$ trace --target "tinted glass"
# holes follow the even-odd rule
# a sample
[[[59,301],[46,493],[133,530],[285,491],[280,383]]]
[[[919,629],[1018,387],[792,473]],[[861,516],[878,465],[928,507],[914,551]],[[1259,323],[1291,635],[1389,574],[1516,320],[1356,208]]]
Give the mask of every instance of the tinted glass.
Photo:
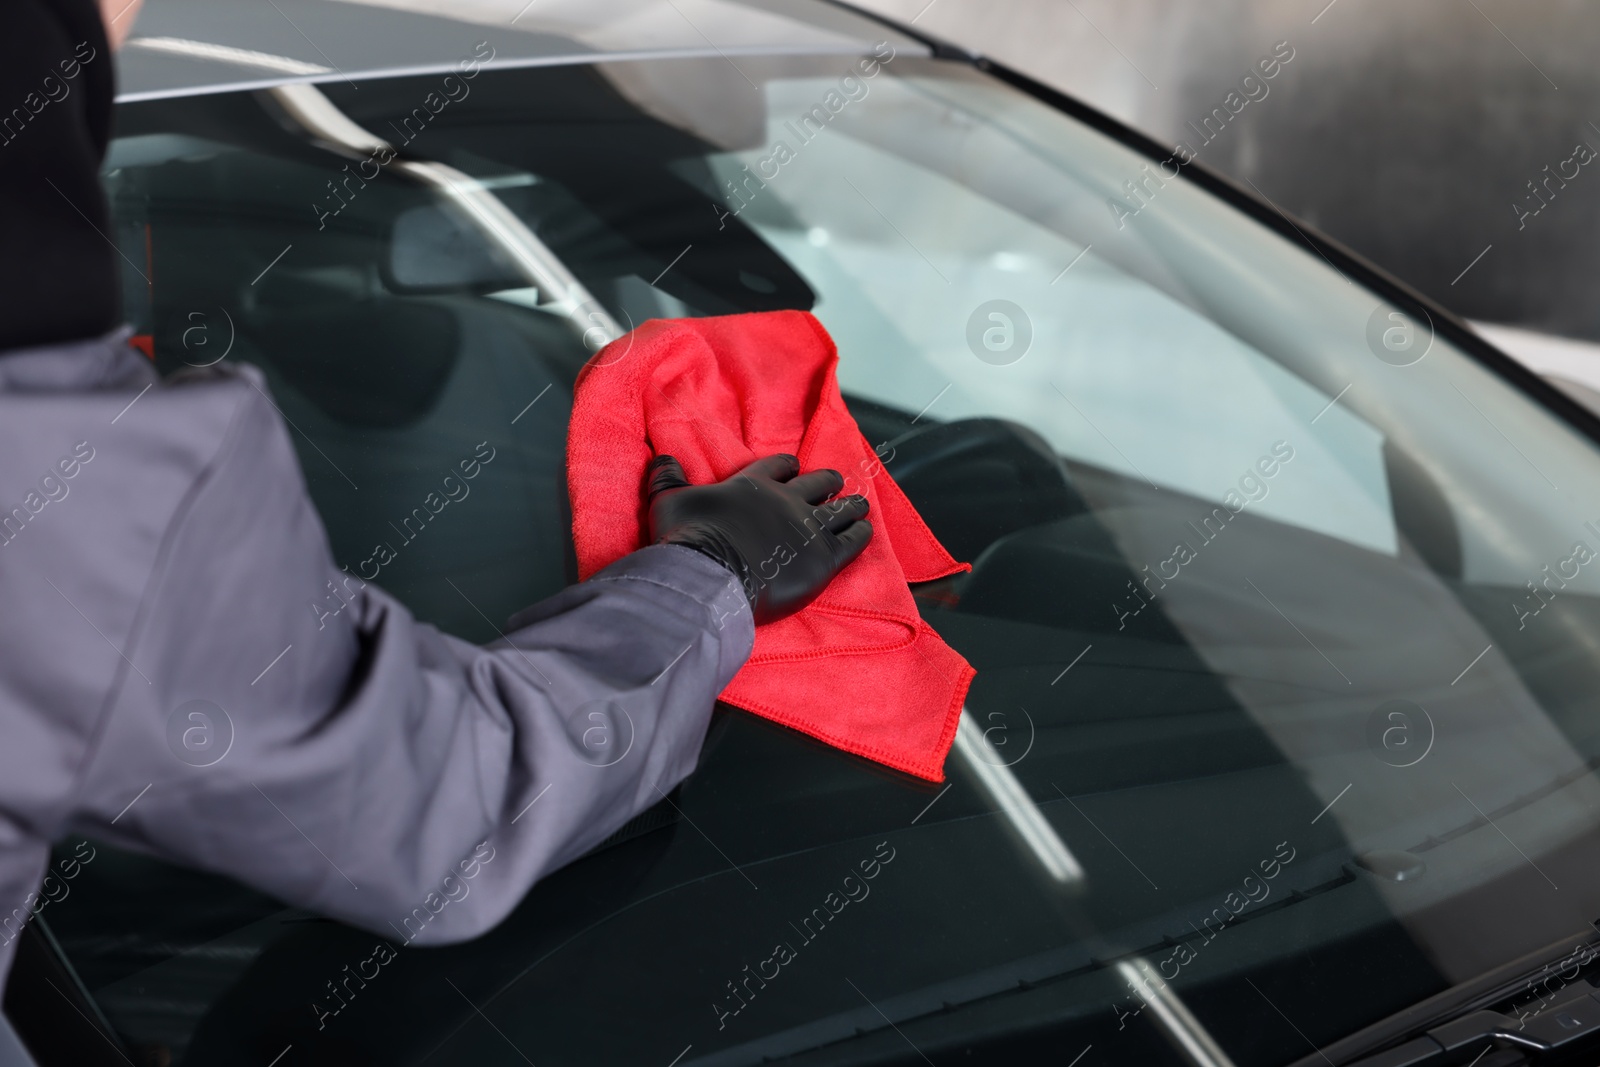
[[[164,371],[225,357],[262,366],[294,434],[338,561],[396,592],[425,620],[481,641],[513,610],[571,580],[561,452],[574,375],[601,339],[648,317],[811,307],[838,339],[846,399],[888,467],[971,574],[917,589],[924,617],[978,668],[945,788],[896,775],[734,710],[717,715],[700,769],[676,799],[538,887],[503,927],[469,946],[388,954],[372,935],[289,912],[233,886],[114,854],[84,868],[77,897],[48,916],[89,987],[122,1033],[198,1063],[266,1062],[289,1045],[300,1063],[869,1063],[1073,1061],[1181,1062],[1172,1042],[1212,1043],[1238,1064],[1275,1064],[1585,925],[1594,913],[1596,599],[1600,471],[1591,443],[1453,347],[1413,308],[1389,305],[1322,260],[1106,137],[963,67],[882,53],[873,58],[681,60],[326,85],[324,101],[354,122],[463,177],[458,187],[319,147],[289,100],[266,93],[126,105],[107,174],[122,241],[153,268],[128,297]],[[447,470],[485,444],[495,455],[466,498],[430,506]],[[470,220],[485,192],[511,213],[515,240]]]

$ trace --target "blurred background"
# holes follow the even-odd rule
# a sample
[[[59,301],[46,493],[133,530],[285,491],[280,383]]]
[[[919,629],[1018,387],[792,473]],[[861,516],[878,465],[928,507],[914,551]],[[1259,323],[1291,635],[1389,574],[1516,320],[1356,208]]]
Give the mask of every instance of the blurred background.
[[[1018,68],[1168,143],[1186,142],[1199,149],[1199,160],[1242,183],[1248,180],[1285,212],[1303,218],[1469,320],[1537,371],[1600,386],[1600,301],[1600,167],[1585,165],[1600,144],[1600,6],[1575,0],[1229,0],[984,0],[860,0],[861,7],[915,23],[916,28]],[[1264,98],[1247,104],[1204,146],[1193,128],[1220,107],[1252,64],[1283,42],[1294,52]]]

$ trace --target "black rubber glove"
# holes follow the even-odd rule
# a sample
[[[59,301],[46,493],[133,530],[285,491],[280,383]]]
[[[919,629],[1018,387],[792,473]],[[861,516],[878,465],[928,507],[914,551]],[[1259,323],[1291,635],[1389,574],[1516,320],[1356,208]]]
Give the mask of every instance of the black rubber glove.
[[[780,453],[756,461],[723,482],[700,486],[690,485],[679,462],[669,454],[656,457],[646,470],[646,492],[651,542],[683,545],[704,553],[730,569],[739,578],[752,606],[755,624],[764,624],[797,612],[815,599],[838,573],[861,553],[872,537],[867,498],[858,495],[828,500],[843,488],[843,478],[837,470],[821,469],[800,476],[797,457]]]

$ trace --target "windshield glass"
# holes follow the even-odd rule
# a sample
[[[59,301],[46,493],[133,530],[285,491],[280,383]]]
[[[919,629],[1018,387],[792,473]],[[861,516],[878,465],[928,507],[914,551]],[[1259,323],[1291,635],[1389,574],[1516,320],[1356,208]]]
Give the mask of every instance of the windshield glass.
[[[679,59],[396,79],[124,105],[107,172],[120,246],[148,270],[128,273],[129,310],[163,370],[241,359],[262,366],[289,421],[337,559],[451,633],[488,641],[500,619],[572,580],[562,454],[574,375],[601,342],[648,317],[811,308],[838,341],[844,395],[879,457],[969,573],[916,589],[925,619],[978,669],[944,787],[901,777],[734,710],[718,714],[700,768],[675,798],[540,886],[502,927],[469,946],[379,950],[373,935],[308,918],[216,880],[106,851],[46,919],[118,1031],[195,1063],[265,1061],[291,1043],[304,1062],[806,1064],[1034,1061],[1279,1063],[1586,926],[1600,902],[1585,876],[1600,856],[1594,693],[1600,685],[1600,468],[1592,442],[1450,344],[1416,308],[1387,303],[1303,243],[1284,238],[1128,147],[968,67],[881,50],[871,57]],[[497,452],[467,501],[407,525],[442,472],[487,439]],[[329,140],[328,111],[396,147],[390,159]]]

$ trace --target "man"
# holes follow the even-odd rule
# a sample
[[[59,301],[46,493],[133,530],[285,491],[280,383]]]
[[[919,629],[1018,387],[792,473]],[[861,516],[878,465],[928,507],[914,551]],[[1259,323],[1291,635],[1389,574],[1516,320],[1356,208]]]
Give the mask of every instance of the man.
[[[671,456],[652,463],[648,493],[652,544],[508,622],[504,641],[478,648],[418,623],[393,597],[340,573],[307,495],[289,438],[254,368],[221,366],[163,383],[119,328],[116,259],[96,170],[110,134],[112,80],[108,40],[126,35],[135,13],[125,0],[63,0],[9,0],[0,37],[0,114],[25,109],[0,135],[0,596],[0,866],[0,984],[38,896],[51,842],[72,831],[237,878],[289,902],[420,944],[465,939],[493,927],[540,877],[574,859],[661,798],[693,769],[715,697],[750,653],[754,626],[804,607],[869,541],[865,499],[848,497],[824,508],[828,528],[763,585],[751,569],[843,486],[834,470],[799,475],[794,456],[767,457],[721,485],[689,487]],[[581,757],[596,707],[623,708],[634,731],[629,757],[601,769]],[[230,726],[226,761],[206,773],[179,758],[181,737]],[[350,606],[319,619],[304,606],[331,582]],[[0,1021],[0,1064],[21,1051]]]

